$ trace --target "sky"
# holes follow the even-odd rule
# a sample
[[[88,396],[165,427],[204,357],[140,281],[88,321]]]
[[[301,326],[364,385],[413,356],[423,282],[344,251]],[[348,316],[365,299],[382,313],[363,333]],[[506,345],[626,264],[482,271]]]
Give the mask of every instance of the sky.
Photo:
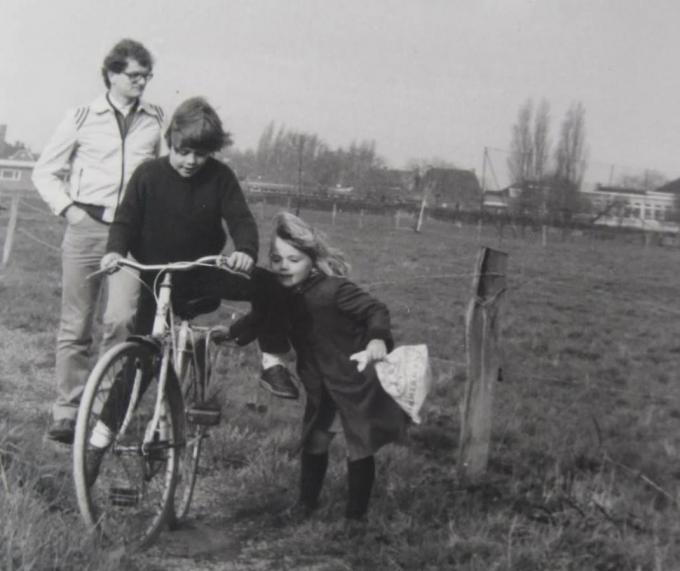
[[[654,169],[671,179],[680,177],[680,75],[678,71],[680,2],[673,0],[286,0],[0,0],[0,123],[8,124],[8,141],[20,140],[39,152],[68,108],[88,103],[104,90],[100,70],[102,60],[115,41],[130,36],[147,45],[157,61],[145,97],[170,112],[185,98],[202,94],[217,108],[239,149],[254,148],[265,126],[272,121],[291,130],[316,134],[334,148],[370,139],[390,167],[403,168],[413,161],[444,161],[482,173],[484,149],[489,149],[486,176],[503,186],[512,126],[524,101],[546,99],[550,106],[550,137],[554,144],[566,111],[576,101],[585,105],[589,179],[607,183],[613,172],[635,174]]]

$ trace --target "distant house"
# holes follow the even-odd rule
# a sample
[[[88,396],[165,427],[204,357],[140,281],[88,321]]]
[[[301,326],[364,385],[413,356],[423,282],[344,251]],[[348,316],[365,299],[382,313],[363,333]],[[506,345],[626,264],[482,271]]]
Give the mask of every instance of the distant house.
[[[38,157],[28,149],[27,149],[20,143],[11,144],[6,141],[7,128],[7,124],[0,124],[0,159],[11,159],[18,160],[35,161]]]
[[[32,160],[0,159],[0,192],[23,192],[27,193],[37,191],[31,179],[32,172],[36,162]]]
[[[479,210],[482,199],[482,191],[475,172],[471,170],[444,168],[430,168],[425,171],[418,185],[421,192],[427,193],[429,206],[447,208],[466,211]]]
[[[36,190],[31,179],[32,172],[35,165],[36,157],[28,150],[23,148],[19,148],[15,145],[9,145],[6,141],[6,136],[7,126],[0,123],[0,192],[31,192]]]

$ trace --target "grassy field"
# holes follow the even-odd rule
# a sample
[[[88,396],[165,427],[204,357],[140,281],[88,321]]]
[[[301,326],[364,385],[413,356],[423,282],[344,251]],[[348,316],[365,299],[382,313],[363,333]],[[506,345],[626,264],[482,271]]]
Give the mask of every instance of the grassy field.
[[[143,555],[106,552],[88,542],[74,507],[68,450],[55,448],[43,440],[53,393],[54,337],[59,305],[59,222],[38,210],[22,206],[19,233],[11,262],[0,278],[0,569],[118,569],[511,570],[680,570],[680,387],[677,370],[680,359],[680,306],[675,279],[680,261],[680,250],[552,235],[546,248],[537,235],[499,240],[493,228],[485,228],[480,239],[477,228],[427,221],[421,234],[394,228],[392,218],[354,215],[339,213],[333,227],[330,213],[302,212],[303,216],[321,226],[352,260],[354,279],[390,305],[397,342],[429,344],[436,384],[427,404],[422,425],[413,428],[406,446],[386,448],[377,455],[378,476],[367,534],[359,538],[344,534],[345,463],[341,442],[334,446],[322,508],[310,521],[286,526],[277,513],[295,499],[298,468],[295,454],[302,405],[270,399],[256,389],[257,357],[254,347],[230,351],[221,369],[224,421],[211,438],[195,507],[187,528],[163,534],[158,544]],[[480,243],[509,252],[509,286],[501,312],[504,381],[496,386],[489,474],[473,485],[464,485],[457,476],[455,461],[460,425],[459,405],[465,381],[464,312],[470,293],[473,265]],[[265,237],[273,210],[265,207],[260,223]]]

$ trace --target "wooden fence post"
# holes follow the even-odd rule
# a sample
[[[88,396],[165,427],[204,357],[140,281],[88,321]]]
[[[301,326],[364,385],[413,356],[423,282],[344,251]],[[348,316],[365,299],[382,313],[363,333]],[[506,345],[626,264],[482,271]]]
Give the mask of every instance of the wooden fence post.
[[[426,205],[426,200],[424,196],[421,202],[419,213],[414,228],[414,232],[421,232],[424,216]]]
[[[10,257],[17,222],[19,202],[20,199],[19,194],[13,194],[11,202],[9,220],[6,232],[4,245],[3,249],[2,264],[3,267],[7,265]]]
[[[337,205],[334,201],[332,209],[332,226],[335,226],[336,221],[337,209]]]
[[[501,297],[506,287],[507,254],[484,246],[479,252],[475,266],[472,296],[466,312],[466,340],[467,378],[461,414],[461,430],[458,455],[458,469],[462,480],[472,480],[485,472],[487,467],[491,433],[493,391],[495,383],[500,380],[501,366],[499,335],[499,313]]]

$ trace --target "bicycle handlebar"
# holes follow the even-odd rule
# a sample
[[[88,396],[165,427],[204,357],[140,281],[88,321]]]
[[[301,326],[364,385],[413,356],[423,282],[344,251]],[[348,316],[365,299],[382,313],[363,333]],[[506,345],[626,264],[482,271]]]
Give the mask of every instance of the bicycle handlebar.
[[[243,271],[232,269],[225,265],[219,265],[220,261],[227,258],[223,255],[207,255],[192,261],[184,261],[172,262],[164,264],[143,264],[128,258],[119,258],[116,262],[114,271],[123,267],[127,267],[141,271],[157,271],[161,272],[166,271],[185,271],[204,266],[214,266],[225,271],[250,279],[250,274]],[[111,273],[111,269],[100,269],[88,275],[88,278],[104,273]]]

